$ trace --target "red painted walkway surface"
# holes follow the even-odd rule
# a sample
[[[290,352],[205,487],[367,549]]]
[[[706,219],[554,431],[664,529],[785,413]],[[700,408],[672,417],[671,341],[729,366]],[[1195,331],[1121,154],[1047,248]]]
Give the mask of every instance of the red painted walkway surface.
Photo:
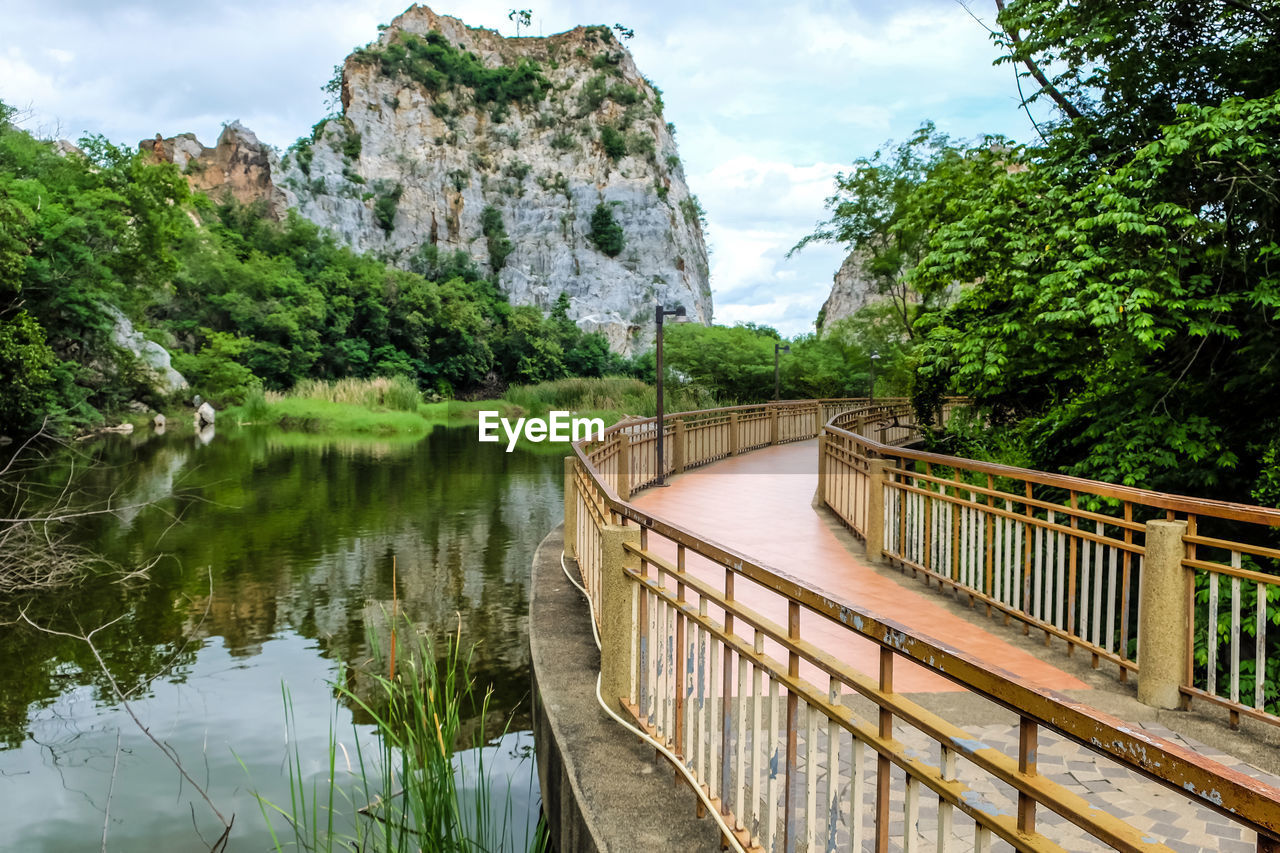
[[[863,560],[854,556],[830,526],[828,513],[811,506],[817,485],[815,440],[754,451],[670,479],[671,487],[641,491],[633,503],[702,537],[746,554],[758,562],[803,580],[808,586],[937,639],[988,664],[1006,669],[1028,684],[1058,690],[1088,688],[1083,682],[939,606],[935,590],[914,590],[880,574]],[[808,611],[802,615],[800,636],[835,654],[860,671],[874,677],[878,671],[878,645]],[[895,689],[901,692],[953,691],[963,689],[938,675],[899,659],[894,667]],[[777,596],[739,581],[734,597],[785,626],[785,606]],[[710,581],[721,584],[722,571],[708,563],[689,558],[689,570]],[[650,548],[671,558],[669,543],[650,543]],[[812,681],[816,671],[803,674]]]

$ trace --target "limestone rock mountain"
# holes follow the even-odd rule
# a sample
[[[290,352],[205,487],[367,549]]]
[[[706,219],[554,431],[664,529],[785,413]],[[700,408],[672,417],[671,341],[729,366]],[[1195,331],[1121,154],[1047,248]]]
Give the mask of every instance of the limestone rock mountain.
[[[562,293],[569,296],[571,317],[585,330],[603,332],[616,352],[631,353],[652,339],[652,305],[685,306],[691,319],[709,324],[712,308],[700,207],[686,184],[671,126],[664,120],[661,94],[638,70],[630,53],[608,27],[583,27],[547,37],[508,38],[414,5],[383,29],[375,41],[349,55],[333,85],[341,104],[341,114],[323,121],[279,158],[238,125],[229,125],[215,149],[204,149],[189,136],[151,142],[149,147],[186,169],[195,188],[228,192],[242,200],[265,200],[276,213],[288,205],[357,250],[377,253],[404,267],[429,270],[438,258],[460,250],[493,274],[511,302],[550,310]]]

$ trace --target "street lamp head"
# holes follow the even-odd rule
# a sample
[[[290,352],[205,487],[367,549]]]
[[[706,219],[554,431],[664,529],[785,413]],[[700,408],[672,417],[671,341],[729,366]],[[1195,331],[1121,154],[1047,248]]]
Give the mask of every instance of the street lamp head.
[[[775,353],[790,353],[790,348],[789,344],[785,344],[775,343]]]
[[[674,310],[674,315],[678,320],[682,320],[686,318],[686,311],[685,306],[681,305]]]
[[[878,361],[880,358],[880,353],[873,351],[870,355],[870,359],[873,361]]]

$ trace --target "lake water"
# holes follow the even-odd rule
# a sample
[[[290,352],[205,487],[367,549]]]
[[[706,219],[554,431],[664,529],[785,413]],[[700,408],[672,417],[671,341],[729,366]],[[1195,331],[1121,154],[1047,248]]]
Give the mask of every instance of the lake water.
[[[191,436],[115,437],[78,449],[95,463],[76,478],[85,498],[148,506],[88,520],[79,537],[128,567],[161,556],[145,580],[126,586],[97,582],[25,602],[28,617],[43,628],[79,634],[111,622],[93,638],[107,668],[142,724],[171,749],[225,817],[235,815],[229,850],[266,850],[271,844],[255,793],[282,805],[290,802],[286,753],[297,746],[307,777],[324,778],[331,730],[339,744],[340,766],[372,732],[364,717],[334,697],[339,662],[368,663],[372,654],[368,636],[385,637],[392,605],[439,645],[460,626],[463,648],[475,647],[471,675],[494,691],[489,719],[467,721],[472,734],[484,725],[486,762],[511,789],[497,792],[524,824],[537,819],[537,786],[529,735],[527,612],[530,561],[537,544],[561,516],[562,452],[537,453],[476,442],[474,428],[438,428],[424,440],[350,440],[246,429],[216,436],[207,446]],[[127,714],[86,643],[16,624],[17,603],[0,605],[0,687],[0,848],[27,851],[99,850],[105,828],[109,850],[206,850],[223,828],[211,809]],[[286,744],[284,688],[289,692],[296,721]],[[49,482],[59,482],[64,469],[49,470]]]

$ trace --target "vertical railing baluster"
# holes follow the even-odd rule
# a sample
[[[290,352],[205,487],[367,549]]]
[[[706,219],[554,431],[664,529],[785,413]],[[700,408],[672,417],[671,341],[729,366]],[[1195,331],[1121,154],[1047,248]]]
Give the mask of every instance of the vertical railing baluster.
[[[851,838],[851,850],[862,851],[865,844],[866,828],[864,818],[866,811],[865,805],[866,793],[865,770],[865,750],[863,742],[851,736],[851,757],[850,766],[851,780],[849,788],[849,812],[847,817]]]
[[[1268,585],[1258,582],[1256,593],[1255,640],[1255,686],[1254,707],[1259,710],[1265,710],[1265,694],[1264,687],[1266,679],[1266,640],[1268,592]]]
[[[1103,602],[1104,556],[1104,546],[1100,540],[1094,543],[1094,570],[1092,640],[1093,644],[1096,648],[1101,645]],[[1102,521],[1096,521],[1095,533],[1101,538],[1104,530]],[[1096,653],[1093,657],[1093,666],[1097,668],[1099,660]]]
[[[747,815],[745,808],[745,793],[748,787],[746,753],[749,684],[748,663],[746,656],[740,652],[737,656],[738,679],[737,692],[736,764],[733,812],[737,819],[739,828],[746,825]]]
[[[1019,722],[1019,746],[1018,757],[1019,773],[1024,777],[1033,777],[1037,775],[1038,729],[1037,723],[1033,718],[1021,716]],[[1034,798],[1021,790],[1018,795],[1017,824],[1019,831],[1030,835],[1036,833],[1036,802]]]
[[[806,797],[805,811],[806,831],[806,851],[816,851],[818,841],[817,796],[819,784],[818,761],[818,743],[820,710],[807,703],[804,704],[806,725],[806,745],[805,789]]]
[[[1068,548],[1067,561],[1068,574],[1067,583],[1067,607],[1066,622],[1063,628],[1069,636],[1079,635],[1076,628],[1077,606],[1077,537],[1071,535],[1066,543]],[[1078,498],[1075,491],[1071,489],[1069,493],[1070,517],[1070,527],[1074,530],[1078,528],[1078,518],[1075,513]],[[1068,639],[1068,654],[1074,653],[1074,644]]]
[[[919,849],[919,814],[920,782],[913,776],[907,773],[905,783],[903,806],[903,816],[904,820],[902,846],[903,853],[917,853]]]
[[[954,819],[954,808],[949,801],[940,796],[938,803],[938,829],[936,849],[937,853],[946,853],[953,848],[952,836],[954,831],[953,823]],[[940,769],[942,777],[945,781],[956,781],[957,761],[955,752],[943,744],[940,749]]]
[[[731,800],[733,750],[731,742],[734,728],[734,712],[731,700],[733,670],[731,648],[726,644],[723,651],[723,681],[721,693],[721,767],[720,772],[721,790],[720,795],[722,812],[728,814]],[[732,637],[734,633],[735,621],[732,611],[734,596],[734,572],[726,567],[724,591],[726,603],[724,623],[726,637]]]
[[[1208,572],[1209,590],[1209,607],[1206,625],[1208,658],[1206,673],[1207,689],[1210,695],[1217,695],[1217,662],[1219,634],[1218,630],[1219,574],[1212,572]]]
[[[1233,575],[1230,582],[1231,592],[1230,676],[1229,697],[1232,702],[1239,702],[1241,632],[1241,577]],[[1241,551],[1231,551],[1231,567],[1240,570],[1242,563]]]
[[[762,713],[763,692],[762,681],[762,670],[758,663],[754,663],[752,677],[753,718],[752,723],[752,809],[754,832],[758,835],[763,835],[762,825],[765,820],[761,802],[761,792],[763,784],[763,770],[769,760],[769,752],[765,742],[765,723]],[[757,662],[761,657],[763,652],[763,634],[758,628],[754,635],[754,650]]]
[[[840,737],[842,730],[832,716],[827,719],[827,759],[826,768],[827,790],[826,802],[827,810],[825,850],[829,853],[836,851],[838,842],[837,827],[840,810]],[[841,683],[833,676],[829,676],[828,701],[835,708],[841,704]]]
[[[784,848],[787,853],[795,853],[799,843],[799,833],[796,825],[798,808],[797,765],[799,713],[798,696],[793,688],[787,687],[786,724],[786,758],[783,814],[784,834]],[[797,641],[800,635],[800,605],[792,599],[788,604],[788,638]],[[799,679],[799,654],[791,649],[788,653],[788,674],[793,683]]]
[[[770,674],[768,696],[769,728],[768,739],[766,743],[769,773],[764,814],[765,825],[763,834],[765,851],[776,850],[775,841],[778,818],[778,775],[784,771],[783,764],[784,759],[778,746],[780,723],[778,682]]]
[[[876,824],[875,853],[887,853],[889,845],[890,825],[889,817],[891,786],[890,770],[891,766],[889,759],[883,755],[877,753],[877,765],[875,818]],[[893,693],[893,651],[886,647],[881,647],[879,658],[879,688],[882,693],[887,694]],[[878,734],[881,739],[891,739],[893,735],[893,717],[890,711],[881,706],[878,717]]]

